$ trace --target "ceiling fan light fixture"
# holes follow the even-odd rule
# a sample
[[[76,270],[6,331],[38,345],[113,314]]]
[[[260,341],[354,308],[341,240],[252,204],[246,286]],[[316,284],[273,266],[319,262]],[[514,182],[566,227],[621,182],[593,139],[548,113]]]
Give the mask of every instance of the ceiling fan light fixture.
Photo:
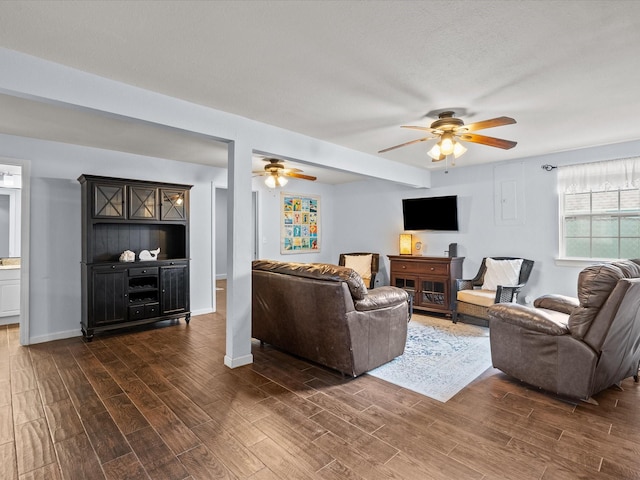
[[[429,126],[419,126],[405,125],[401,127],[429,132],[427,136],[399,144],[379,151],[378,153],[382,153],[402,147],[419,143],[439,137],[438,142],[429,150],[428,155],[436,162],[445,160],[452,155],[457,158],[464,154],[468,149],[456,139],[458,138],[468,142],[504,149],[510,149],[516,146],[518,142],[471,133],[480,130],[502,126],[516,123],[515,119],[506,116],[498,117],[465,125],[460,118],[454,117],[456,111],[447,109],[438,111],[438,119]]]
[[[276,177],[273,175],[268,175],[265,179],[265,185],[269,188],[275,188],[276,186]]]
[[[284,187],[288,183],[288,179],[283,176],[277,175],[279,173],[275,172],[268,175],[265,179],[265,185],[269,188]]]
[[[439,160],[441,155],[441,151],[440,148],[439,143],[437,143],[429,150],[428,155],[434,160]]]
[[[445,157],[452,154],[456,158],[457,158],[464,154],[468,149],[460,142],[448,138],[442,140],[437,143],[429,150],[428,155],[435,161],[440,161]],[[450,140],[453,143],[448,154],[444,148]]]
[[[467,150],[467,148],[463,146],[461,142],[455,142],[453,153],[454,157],[457,158],[464,154]]]
[[[453,138],[452,134],[447,132],[443,134],[439,143],[441,153],[446,156],[450,155],[454,153],[454,144],[456,143]]]

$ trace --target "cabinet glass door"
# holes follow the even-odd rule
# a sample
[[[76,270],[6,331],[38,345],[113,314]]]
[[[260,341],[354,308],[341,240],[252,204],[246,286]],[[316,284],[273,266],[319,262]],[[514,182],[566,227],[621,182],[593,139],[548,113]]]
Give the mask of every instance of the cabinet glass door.
[[[125,199],[124,186],[113,185],[95,184],[94,187],[94,202],[93,217],[102,218],[125,218],[124,211],[124,203]]]
[[[395,277],[393,283],[394,287],[401,288],[407,291],[411,294],[415,294],[417,282],[416,278],[410,277]]]
[[[423,280],[421,283],[421,304],[425,305],[427,304],[440,306],[444,308],[446,307],[446,301],[447,295],[446,288],[447,284],[443,281]]]
[[[150,220],[157,219],[157,211],[156,207],[157,203],[156,196],[157,188],[135,187],[129,187],[129,219],[143,220],[147,219]]]
[[[186,204],[185,191],[181,190],[175,190],[161,189],[160,193],[161,197],[161,220],[186,220]]]

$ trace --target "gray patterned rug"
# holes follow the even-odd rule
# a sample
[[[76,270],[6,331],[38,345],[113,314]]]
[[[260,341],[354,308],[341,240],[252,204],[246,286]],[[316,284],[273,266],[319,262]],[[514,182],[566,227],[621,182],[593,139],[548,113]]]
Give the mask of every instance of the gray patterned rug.
[[[408,336],[404,354],[388,363],[369,372],[368,374],[440,401],[445,402],[470,383],[492,365],[489,342],[489,328],[459,323],[453,324],[451,320],[414,314],[408,326]]]

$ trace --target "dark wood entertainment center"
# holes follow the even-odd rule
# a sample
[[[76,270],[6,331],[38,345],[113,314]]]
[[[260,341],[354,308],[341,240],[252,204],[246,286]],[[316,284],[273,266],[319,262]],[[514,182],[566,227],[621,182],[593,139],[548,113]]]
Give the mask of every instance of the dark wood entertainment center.
[[[390,263],[390,269],[391,285],[407,290],[413,297],[413,309],[442,313],[448,316],[452,316],[454,284],[456,279],[462,278],[462,265],[465,257],[434,257],[403,255],[389,255]]]
[[[189,275],[189,193],[192,186],[87,175],[78,177],[82,192],[82,252],[81,269],[82,291],[82,311],[81,326],[84,337],[90,342],[95,333],[164,320],[185,318],[186,323],[190,322]],[[161,248],[156,260],[140,261],[138,256],[142,250],[153,250]],[[126,249],[136,253],[136,262],[120,262],[120,256]]]

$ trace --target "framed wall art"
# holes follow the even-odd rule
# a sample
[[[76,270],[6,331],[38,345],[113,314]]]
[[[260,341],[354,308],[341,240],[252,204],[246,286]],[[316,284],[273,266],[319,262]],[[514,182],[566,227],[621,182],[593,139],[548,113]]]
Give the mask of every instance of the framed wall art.
[[[311,253],[320,251],[320,197],[316,196],[288,193],[281,192],[281,254]]]

